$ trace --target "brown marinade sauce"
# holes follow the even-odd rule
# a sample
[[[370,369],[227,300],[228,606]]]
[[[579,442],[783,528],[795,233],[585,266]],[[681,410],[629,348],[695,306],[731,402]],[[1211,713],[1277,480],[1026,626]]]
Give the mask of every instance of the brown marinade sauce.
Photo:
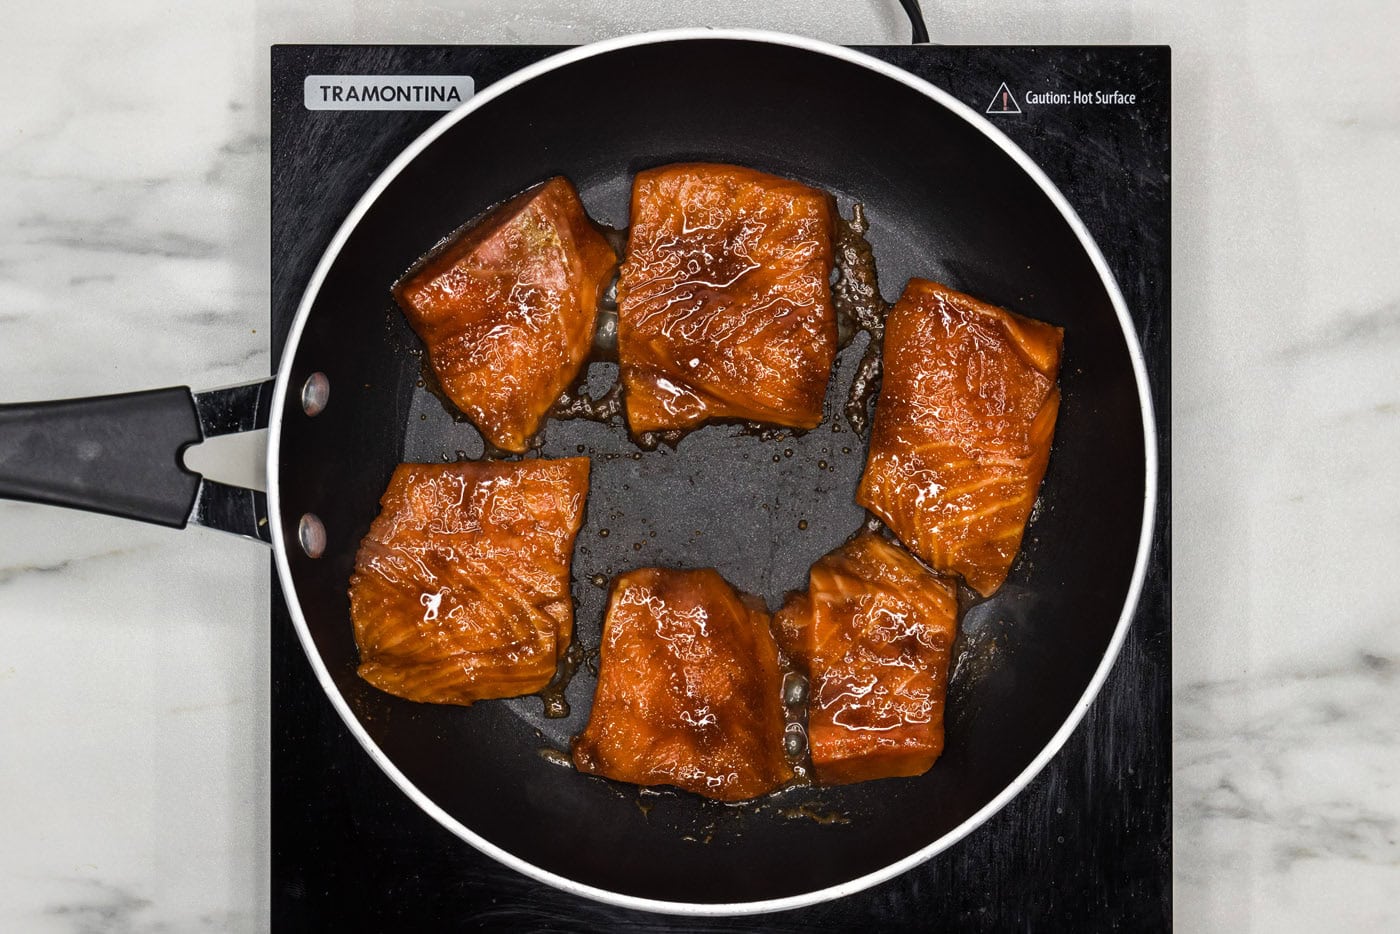
[[[864,434],[868,428],[870,403],[878,388],[881,366],[881,352],[885,318],[889,308],[880,293],[873,249],[864,236],[870,228],[862,204],[856,203],[853,207],[851,220],[841,219],[836,227],[835,262],[840,275],[831,289],[843,348],[861,329],[869,334],[869,342],[857,367],[845,408],[846,420],[858,434]]]

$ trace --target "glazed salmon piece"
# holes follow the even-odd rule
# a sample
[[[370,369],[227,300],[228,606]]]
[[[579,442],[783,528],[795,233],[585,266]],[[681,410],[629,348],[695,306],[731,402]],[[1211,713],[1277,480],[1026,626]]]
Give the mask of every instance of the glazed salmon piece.
[[[633,433],[688,429],[710,419],[737,419],[805,429],[818,425],[838,338],[830,291],[835,208],[831,195],[800,183],[738,166],[710,164],[677,164],[640,172],[633,183],[629,243],[618,281],[618,351],[629,425]]]
[[[818,561],[810,570],[808,592],[791,595],[775,618],[775,630],[785,651],[809,676],[808,735],[814,773],[819,783],[836,784],[924,773],[940,755],[944,744],[943,715],[951,648],[956,632],[957,599],[954,584],[926,570],[902,548],[868,532]]]
[[[857,493],[857,502],[880,517],[915,554],[937,570],[959,574],[981,595],[990,595],[1002,585],[1015,558],[1048,461],[1060,398],[1057,382],[1063,336],[1062,329],[1008,312],[928,280],[912,279],[888,316],[884,340],[884,378],[876,406],[868,462]]]
[[[360,654],[359,675],[379,689],[413,701],[467,705],[477,700],[528,694],[546,687],[571,639],[573,627],[570,568],[574,540],[582,521],[589,480],[589,461],[585,457],[554,460],[399,465],[381,500],[381,510],[359,548],[349,592],[355,638]]]
[[[432,367],[446,395],[470,418],[488,443],[504,451],[523,452],[560,394],[576,380],[592,346],[599,300],[618,262],[612,247],[589,219],[570,181],[557,176],[520,194],[435,249],[397,283],[392,293],[426,348]]]
[[[715,571],[644,568],[621,575],[613,583],[604,625],[599,679],[589,723],[573,743],[573,759],[578,770],[640,785],[671,785],[711,798],[727,801],[747,800],[770,791],[793,777],[782,747],[784,726],[778,654],[766,609],[757,598],[738,593]]]

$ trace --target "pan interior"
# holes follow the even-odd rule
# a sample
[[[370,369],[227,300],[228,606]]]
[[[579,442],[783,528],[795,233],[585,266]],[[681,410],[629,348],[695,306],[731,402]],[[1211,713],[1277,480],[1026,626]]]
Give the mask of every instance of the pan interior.
[[[290,405],[284,415],[278,472],[282,526],[294,536],[298,517],[309,510],[324,519],[326,556],[314,562],[286,542],[296,594],[318,653],[359,723],[397,768],[454,820],[548,874],[623,895],[673,902],[731,904],[796,896],[865,876],[927,847],[974,815],[1014,781],[1069,717],[1107,651],[1130,587],[1141,527],[1145,457],[1141,409],[1129,351],[1108,292],[1068,223],[1017,163],[968,122],[917,91],[854,63],[802,49],[726,38],[631,46],[571,62],[487,102],[438,137],[391,182],[355,227],[325,278],[294,354],[291,387],[319,369],[331,379],[332,404],[314,419]],[[926,776],[823,789],[796,789],[752,805],[728,806],[673,792],[650,793],[576,773],[546,758],[585,724],[595,678],[583,668],[570,688],[571,717],[548,721],[536,697],[458,708],[411,704],[378,692],[358,680],[346,590],[355,552],[395,464],[477,456],[482,442],[422,385],[420,345],[392,304],[388,285],[440,238],[483,209],[550,175],[571,177],[596,220],[624,226],[631,176],[649,166],[694,159],[739,163],[798,178],[866,206],[886,300],[894,300],[910,275],[926,276],[1066,329],[1061,412],[1050,466],[1019,562],[1000,593],[966,613],[948,705],[947,750]],[[866,448],[839,414],[863,341],[844,350],[829,390],[824,425],[803,435],[767,440],[724,426],[698,430],[672,451],[638,452],[619,425],[550,423],[543,454],[592,456],[592,492],[574,560],[577,639],[596,647],[606,592],[589,581],[641,565],[712,567],[776,608],[786,591],[803,587],[809,564],[844,540],[864,517],[852,500]]]

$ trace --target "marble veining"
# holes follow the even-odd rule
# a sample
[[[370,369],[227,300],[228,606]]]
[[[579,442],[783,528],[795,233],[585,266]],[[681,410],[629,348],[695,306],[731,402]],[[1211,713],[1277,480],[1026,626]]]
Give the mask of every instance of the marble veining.
[[[1301,342],[1286,344],[1276,352],[1279,357],[1290,360],[1308,357],[1325,351],[1363,346],[1377,340],[1395,340],[1400,337],[1400,301],[1390,301],[1378,307],[1367,309],[1343,309],[1328,318],[1326,329]]]
[[[1193,917],[1225,930],[1248,927],[1254,918],[1279,915],[1282,901],[1314,918],[1328,917],[1343,930],[1382,929],[1395,916],[1384,889],[1365,898],[1366,886],[1394,878],[1400,867],[1400,779],[1396,772],[1395,710],[1400,709],[1400,662],[1362,650],[1335,665],[1247,679],[1176,685],[1175,723],[1176,892]],[[1354,872],[1353,884],[1331,887],[1319,884],[1323,878]],[[1223,876],[1235,883],[1228,890],[1218,884]]]
[[[934,39],[951,43],[1172,43],[1174,64],[1174,467],[1176,919],[1183,930],[1400,930],[1400,729],[1400,574],[1400,377],[1400,180],[1399,7],[1384,0],[1185,2],[924,2]],[[275,41],[579,42],[641,29],[700,24],[778,28],[843,42],[905,42],[907,32],[895,3],[602,0],[470,0],[457,4],[290,1],[182,3],[178,14],[147,0],[105,6],[57,0],[7,10],[0,68],[0,400],[57,397],[175,384],[215,386],[265,375],[271,366],[267,335],[267,46]],[[0,931],[262,930],[268,923],[267,553],[215,532],[178,533],[23,504],[0,503],[0,790]]]
[[[42,917],[75,934],[109,934],[116,931],[125,934],[152,934],[176,929],[159,917],[159,908],[149,899],[138,896],[126,888],[79,877],[58,881],[71,892],[66,900],[48,905],[42,909]],[[252,926],[252,919],[244,914],[233,912],[215,912],[183,920],[178,929],[182,931],[229,931]]]
[[[50,563],[34,564],[21,564],[0,568],[0,586],[14,580],[25,578],[29,575],[45,575],[56,574],[69,570],[79,563],[117,556],[128,553],[122,550],[114,550],[94,554],[80,555]]]

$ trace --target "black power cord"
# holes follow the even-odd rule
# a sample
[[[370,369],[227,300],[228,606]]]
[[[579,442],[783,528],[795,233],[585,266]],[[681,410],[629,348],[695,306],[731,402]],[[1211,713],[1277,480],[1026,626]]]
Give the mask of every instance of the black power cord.
[[[918,0],[899,0],[912,25],[912,42],[917,44],[930,42],[929,37]]]

